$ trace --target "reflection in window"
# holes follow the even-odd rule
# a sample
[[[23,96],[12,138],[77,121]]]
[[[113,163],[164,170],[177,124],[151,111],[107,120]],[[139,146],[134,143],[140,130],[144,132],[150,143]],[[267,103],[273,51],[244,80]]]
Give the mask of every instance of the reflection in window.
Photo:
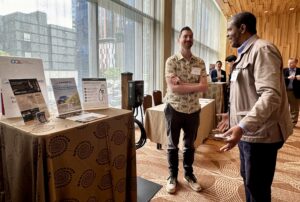
[[[119,1],[97,0],[98,4],[91,1],[83,0],[50,0],[31,0],[26,0],[25,4],[23,0],[0,0],[0,55],[7,55],[24,57],[37,57],[42,58],[49,92],[50,105],[55,106],[53,94],[51,88],[50,78],[61,77],[75,77],[80,92],[81,90],[81,78],[88,77],[107,77],[110,105],[114,106],[120,106],[121,100],[121,94],[120,79],[121,72],[133,72],[133,80],[145,80],[145,93],[150,92],[152,88],[154,61],[153,51],[154,13],[154,5],[157,1],[149,0],[129,0]],[[96,13],[96,9],[98,9],[98,25],[92,24],[97,21],[94,19],[92,13]],[[97,39],[90,39],[91,30],[98,33]],[[97,47],[92,47],[91,40],[95,40]],[[98,26],[96,30],[94,26]]]
[[[49,79],[53,77],[75,77],[76,81],[80,81],[82,77],[88,75],[88,68],[89,63],[88,59],[87,36],[88,31],[87,4],[87,0],[51,0],[51,4],[46,0],[26,0],[25,4],[23,0],[9,0],[11,1],[0,0],[0,25],[5,25],[0,27],[0,54],[4,53],[7,55],[25,57],[37,57],[42,59],[46,77],[48,89],[51,89]],[[51,90],[49,92],[50,105],[55,106],[53,94]]]
[[[151,91],[153,79],[153,63],[154,59],[153,52],[153,19],[136,11],[136,8],[129,7],[143,2],[138,0],[136,1],[126,1],[126,3],[133,3],[124,7],[123,7],[112,2],[101,1],[105,3],[99,5],[98,11],[99,35],[98,39],[99,57],[99,69],[100,77],[105,77],[107,80],[108,91],[110,104],[113,106],[121,106],[121,72],[132,72],[134,80],[144,80],[144,92],[147,93]]]
[[[31,57],[31,55],[32,57],[31,52],[24,52],[24,56],[27,57]]]
[[[31,35],[28,33],[24,33],[24,41],[31,41]]]

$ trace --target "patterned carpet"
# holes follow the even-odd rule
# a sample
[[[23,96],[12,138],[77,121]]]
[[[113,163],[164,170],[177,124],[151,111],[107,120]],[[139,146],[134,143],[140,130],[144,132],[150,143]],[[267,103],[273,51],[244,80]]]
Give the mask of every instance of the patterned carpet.
[[[145,146],[137,151],[137,175],[154,182],[163,185],[162,189],[154,196],[151,202],[165,202],[169,201],[184,202],[204,202],[213,201],[236,202],[245,201],[244,190],[242,179],[239,173],[239,152],[237,147],[226,153],[219,153],[218,150],[223,144],[222,142],[208,139],[205,143],[197,148],[194,165],[194,172],[203,189],[200,193],[194,192],[187,186],[183,180],[182,153],[179,154],[179,174],[178,178],[179,184],[176,194],[171,195],[166,192],[165,186],[168,173],[166,155],[166,148],[164,145],[162,150],[156,150],[156,144],[148,141]],[[272,188],[272,202],[279,202],[281,201],[294,202],[300,201],[300,123],[300,119],[298,124],[294,129],[294,133],[288,140],[278,154],[277,165]]]

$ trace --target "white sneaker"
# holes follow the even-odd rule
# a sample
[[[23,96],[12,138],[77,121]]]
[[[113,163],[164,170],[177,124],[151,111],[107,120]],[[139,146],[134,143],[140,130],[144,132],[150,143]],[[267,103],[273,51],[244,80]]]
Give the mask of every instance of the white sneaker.
[[[171,176],[169,176],[167,180],[167,183],[166,188],[167,192],[171,194],[175,193],[176,190],[177,180],[175,177]]]
[[[197,181],[196,177],[192,174],[193,175],[188,175],[184,177],[184,179],[187,183],[193,190],[197,192],[201,191],[202,188],[201,187],[197,182]]]

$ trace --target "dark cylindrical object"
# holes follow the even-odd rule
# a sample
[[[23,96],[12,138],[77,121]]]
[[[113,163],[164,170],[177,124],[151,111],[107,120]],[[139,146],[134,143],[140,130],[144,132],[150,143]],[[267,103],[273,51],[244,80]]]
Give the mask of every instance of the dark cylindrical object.
[[[137,80],[135,81],[128,81],[128,104],[133,108],[135,108],[142,105],[144,97],[144,81],[142,80]]]
[[[132,75],[134,75],[130,72],[123,72],[125,73],[121,73],[121,78],[122,82],[121,82],[122,98],[122,109],[126,109],[131,110],[132,107],[129,106],[128,101],[128,81],[131,81],[132,79]]]

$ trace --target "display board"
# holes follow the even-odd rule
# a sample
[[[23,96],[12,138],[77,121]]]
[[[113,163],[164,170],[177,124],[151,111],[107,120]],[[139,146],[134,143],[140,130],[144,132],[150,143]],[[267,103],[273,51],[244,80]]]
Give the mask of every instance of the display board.
[[[5,56],[0,56],[0,80],[1,96],[2,94],[1,101],[1,111],[4,116],[8,118],[15,117],[20,117],[21,115],[20,111],[17,104],[15,97],[10,86],[9,79],[31,79],[36,78],[39,84],[42,93],[45,100],[46,104],[48,104],[48,98],[46,86],[46,82],[44,73],[43,64],[41,59],[33,58],[28,58]]]
[[[104,78],[84,78],[82,79],[83,99],[83,109],[87,110],[92,109],[104,109],[109,107],[108,100],[107,86],[106,79]]]
[[[45,116],[45,118],[49,118],[50,116],[43,96],[41,92],[40,87],[37,80],[35,79],[9,79],[10,85],[15,96],[18,106],[23,119],[26,124],[28,123],[37,122],[39,116],[37,115],[43,113]]]

